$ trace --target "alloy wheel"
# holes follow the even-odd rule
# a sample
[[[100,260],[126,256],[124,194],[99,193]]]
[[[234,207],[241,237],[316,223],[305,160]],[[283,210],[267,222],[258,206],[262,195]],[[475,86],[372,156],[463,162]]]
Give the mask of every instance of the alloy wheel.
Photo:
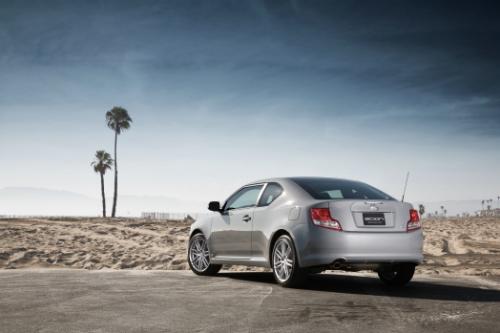
[[[191,264],[193,268],[199,272],[203,272],[209,267],[210,263],[209,251],[208,246],[206,239],[202,236],[195,236],[191,241],[189,252],[189,259]]]
[[[275,245],[273,255],[273,266],[276,276],[279,281],[283,282],[287,281],[290,277],[293,271],[295,259],[294,256],[294,252],[292,246],[286,239],[282,238],[283,239],[279,239]]]

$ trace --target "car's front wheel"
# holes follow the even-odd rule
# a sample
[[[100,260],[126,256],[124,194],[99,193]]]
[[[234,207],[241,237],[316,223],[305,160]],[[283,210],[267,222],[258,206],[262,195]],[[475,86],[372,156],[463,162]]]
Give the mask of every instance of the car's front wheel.
[[[415,264],[407,263],[403,263],[401,264],[397,264],[392,266],[384,267],[378,270],[378,275],[381,281],[390,286],[399,286],[397,287],[403,286],[409,282],[412,278],[414,274],[415,270]]]
[[[281,286],[288,287],[297,287],[301,285],[306,281],[307,275],[305,270],[299,267],[297,256],[292,239],[287,235],[283,235],[278,238],[274,244],[272,254],[272,260],[273,274],[275,279]]]
[[[200,275],[214,275],[218,273],[222,266],[223,265],[216,265],[210,263],[210,257],[209,252],[208,243],[206,239],[203,234],[199,233],[191,237],[189,242],[188,253],[188,262],[191,269],[195,274]]]

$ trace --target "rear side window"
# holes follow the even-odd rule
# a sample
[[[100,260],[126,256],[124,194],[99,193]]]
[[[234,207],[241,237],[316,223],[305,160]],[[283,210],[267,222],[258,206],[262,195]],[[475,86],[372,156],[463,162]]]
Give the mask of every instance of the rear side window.
[[[276,198],[280,196],[283,191],[283,189],[279,184],[275,183],[269,183],[266,187],[259,201],[258,206],[267,206],[271,204]]]
[[[244,208],[252,207],[256,205],[259,194],[262,188],[262,185],[258,185],[256,186],[251,186],[245,187],[239,190],[239,191],[229,198],[225,206],[225,210],[239,209]]]
[[[313,198],[322,200],[335,199],[353,199],[376,200],[395,200],[391,196],[365,183],[340,179],[316,178],[291,178],[296,183],[312,196]]]

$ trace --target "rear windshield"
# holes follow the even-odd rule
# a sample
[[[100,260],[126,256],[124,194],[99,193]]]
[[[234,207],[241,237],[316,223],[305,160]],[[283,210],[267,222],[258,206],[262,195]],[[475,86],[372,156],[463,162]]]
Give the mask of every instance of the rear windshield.
[[[394,200],[394,198],[379,190],[367,184],[359,182],[339,179],[317,178],[292,178],[292,180],[300,186],[314,198],[317,199],[353,199],[376,200]]]

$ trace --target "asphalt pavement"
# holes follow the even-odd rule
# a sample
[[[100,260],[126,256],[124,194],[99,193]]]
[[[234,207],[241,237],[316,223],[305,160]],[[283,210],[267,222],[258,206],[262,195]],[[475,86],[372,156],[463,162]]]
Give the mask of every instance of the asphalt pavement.
[[[97,271],[50,269],[34,270],[0,270],[0,332],[261,332],[425,332],[500,332],[500,278],[461,277],[457,276],[433,277],[418,276],[404,289],[391,289],[385,286],[372,274],[318,275],[311,277],[307,287],[300,289],[285,289],[274,284],[271,273],[222,273],[215,277],[199,277],[184,271]]]

